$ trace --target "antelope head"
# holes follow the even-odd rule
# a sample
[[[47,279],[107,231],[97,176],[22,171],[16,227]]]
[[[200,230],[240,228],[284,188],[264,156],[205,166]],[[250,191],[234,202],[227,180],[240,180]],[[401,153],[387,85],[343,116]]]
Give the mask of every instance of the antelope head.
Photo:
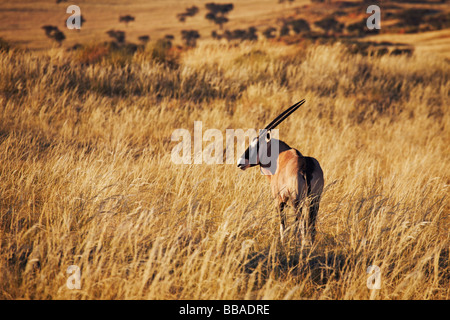
[[[242,155],[238,161],[238,168],[245,170],[248,168],[256,166],[260,166],[264,168],[268,168],[274,174],[274,166],[276,166],[276,157],[281,150],[290,148],[282,141],[272,138],[271,130],[277,126],[302,105],[306,101],[303,99],[286,110],[279,115],[260,132],[259,136],[254,138],[247,149]]]
[[[254,138],[251,142],[249,146],[241,157],[238,161],[238,168],[245,170],[248,168],[256,166],[261,164],[261,160],[267,153],[268,147],[269,147],[268,143],[270,143],[270,130],[263,136],[259,136]]]

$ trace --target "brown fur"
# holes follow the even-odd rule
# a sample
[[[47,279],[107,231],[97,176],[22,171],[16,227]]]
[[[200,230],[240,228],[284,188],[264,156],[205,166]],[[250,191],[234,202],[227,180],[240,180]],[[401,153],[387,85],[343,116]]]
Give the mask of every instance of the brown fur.
[[[280,231],[282,239],[285,230],[286,218],[283,211],[285,206],[289,204],[296,210],[296,221],[300,221],[300,225],[303,235],[309,230],[311,235],[312,242],[314,242],[316,233],[315,226],[316,218],[319,207],[320,198],[323,187],[323,174],[319,164],[316,159],[302,156],[298,150],[291,148],[280,152],[277,161],[277,165],[275,173],[271,175],[265,168],[261,168],[268,178],[271,186],[271,190],[279,209],[281,220]],[[306,203],[309,199],[308,209],[309,213],[307,217],[302,217],[302,208]]]

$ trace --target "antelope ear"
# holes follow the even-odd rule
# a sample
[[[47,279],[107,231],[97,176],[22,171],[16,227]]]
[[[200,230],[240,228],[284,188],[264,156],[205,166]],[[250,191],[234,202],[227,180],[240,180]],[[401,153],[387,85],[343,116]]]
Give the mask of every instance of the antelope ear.
[[[265,139],[267,143],[270,141],[271,137],[271,130],[268,130],[266,134],[266,135]]]

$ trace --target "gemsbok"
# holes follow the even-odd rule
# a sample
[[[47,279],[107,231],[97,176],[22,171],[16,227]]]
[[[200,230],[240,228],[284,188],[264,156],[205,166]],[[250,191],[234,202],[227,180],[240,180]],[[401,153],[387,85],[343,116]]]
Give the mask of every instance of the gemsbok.
[[[302,239],[308,232],[311,237],[311,242],[314,243],[316,232],[316,219],[319,208],[319,204],[324,184],[323,172],[318,161],[315,158],[303,156],[299,151],[291,147],[284,142],[271,137],[271,131],[303,104],[306,101],[303,99],[283,112],[261,131],[258,137],[254,138],[250,145],[238,161],[238,168],[245,170],[250,167],[259,166],[262,173],[267,176],[270,183],[272,196],[274,197],[279,211],[281,221],[280,228],[281,241],[284,242],[284,235],[286,228],[286,216],[284,210],[285,206],[289,204],[293,207],[296,213],[296,221],[299,225]],[[302,206],[307,205],[308,211],[306,217],[302,216]]]

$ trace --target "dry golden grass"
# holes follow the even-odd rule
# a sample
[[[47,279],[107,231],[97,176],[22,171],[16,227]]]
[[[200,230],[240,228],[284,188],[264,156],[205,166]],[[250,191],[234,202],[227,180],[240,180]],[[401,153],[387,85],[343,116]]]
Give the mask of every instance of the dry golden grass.
[[[88,66],[77,61],[77,54],[54,49],[38,54],[13,50],[0,56],[0,299],[416,299],[450,299],[449,234],[449,111],[450,65],[442,59],[425,59],[422,55],[373,57],[349,54],[343,45],[299,47],[258,42],[232,46],[201,42],[198,48],[183,53],[178,64],[170,67],[153,60],[149,48],[119,59],[105,58]],[[311,247],[290,234],[286,245],[279,244],[278,219],[266,181],[257,169],[242,172],[233,165],[177,165],[171,162],[171,133],[179,127],[193,131],[193,121],[203,121],[203,130],[234,128],[261,128],[283,109],[303,97],[308,102],[280,126],[280,139],[319,160],[325,173],[326,187],[319,212],[317,242]],[[68,290],[66,268],[76,264],[81,270],[81,290]],[[369,265],[379,265],[381,272],[381,289],[369,290],[366,285]]]

